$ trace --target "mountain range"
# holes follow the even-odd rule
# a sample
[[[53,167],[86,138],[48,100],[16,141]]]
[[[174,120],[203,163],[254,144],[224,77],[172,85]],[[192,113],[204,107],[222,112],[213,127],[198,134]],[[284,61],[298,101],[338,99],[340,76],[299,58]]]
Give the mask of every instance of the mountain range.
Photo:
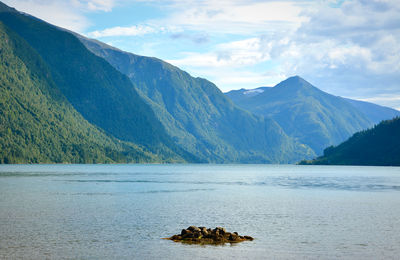
[[[97,41],[78,36],[88,49],[106,60],[118,70],[129,77],[143,98],[153,109],[158,118],[172,138],[181,146],[188,151],[209,162],[220,163],[224,162],[257,163],[288,163],[301,156],[309,157],[314,154],[309,148],[287,136],[274,119],[253,115],[237,107],[212,83],[202,78],[195,78],[178,68],[159,59],[141,56],[125,52]]]
[[[313,156],[311,149],[289,138],[275,121],[256,116],[235,106],[215,85],[205,79],[195,78],[173,66],[157,59],[138,56],[135,61],[137,77],[135,81],[116,69],[107,61],[89,51],[74,34],[2,4],[0,4],[0,20],[6,28],[29,45],[28,51],[36,54],[48,69],[36,72],[52,79],[51,91],[56,92],[82,117],[92,126],[119,140],[139,147],[165,161],[208,162],[224,163],[229,162],[286,163]],[[12,135],[23,139],[14,128],[9,127]],[[33,128],[42,129],[43,125],[38,121]],[[9,63],[5,59],[2,65],[6,69]],[[24,121],[24,117],[18,117],[16,121]],[[5,88],[14,86],[5,83]]]
[[[0,163],[52,163],[164,162],[221,163],[291,163],[316,157],[327,146],[341,142],[357,131],[370,127],[375,123],[392,115],[397,115],[397,111],[371,104],[332,96],[318,89],[299,77],[292,77],[272,88],[234,91],[224,94],[209,80],[194,77],[174,66],[159,59],[132,54],[47,23],[28,14],[22,13],[0,2],[1,53],[0,102]]]
[[[369,128],[383,120],[390,119],[400,115],[400,111],[366,102],[348,99],[332,95],[322,91],[298,76],[294,76],[280,83],[273,87],[263,87],[255,89],[248,89],[235,90],[225,93],[236,104],[246,110],[258,115],[273,118],[283,129],[288,135],[305,144],[312,148],[316,154],[321,154],[324,148],[341,143],[354,133],[361,130]]]

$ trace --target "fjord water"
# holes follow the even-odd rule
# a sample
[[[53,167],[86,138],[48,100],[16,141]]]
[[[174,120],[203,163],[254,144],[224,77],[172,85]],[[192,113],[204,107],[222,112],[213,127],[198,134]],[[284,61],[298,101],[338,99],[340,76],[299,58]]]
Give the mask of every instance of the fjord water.
[[[396,258],[400,253],[400,168],[387,167],[309,166],[283,165],[0,165],[0,258],[57,259],[213,259],[227,258],[248,259],[369,259]],[[177,233],[191,225],[214,227],[219,226],[256,238],[251,242],[221,246],[187,245],[161,239]]]

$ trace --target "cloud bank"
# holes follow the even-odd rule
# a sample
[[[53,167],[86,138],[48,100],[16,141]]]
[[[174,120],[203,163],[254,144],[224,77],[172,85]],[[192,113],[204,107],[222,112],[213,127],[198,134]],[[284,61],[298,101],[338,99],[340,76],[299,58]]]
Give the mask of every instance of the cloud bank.
[[[284,2],[291,11],[283,10],[265,20],[259,20],[257,15],[254,19],[246,19],[230,16],[229,22],[239,26],[238,31],[250,28],[253,22],[257,30],[247,32],[252,37],[239,41],[235,41],[217,45],[210,51],[199,53],[184,53],[184,57],[180,59],[170,59],[171,63],[187,68],[191,71],[203,71],[205,78],[209,75],[225,90],[245,86],[245,78],[249,77],[248,88],[257,87],[252,82],[255,77],[250,72],[257,71],[260,79],[259,86],[278,81],[292,75],[300,75],[311,81],[315,85],[334,94],[374,101],[379,103],[400,108],[400,6],[397,1],[389,0],[354,0],[352,1],[323,1],[311,5],[305,2],[301,5],[295,5],[299,2]],[[214,74],[214,67],[222,68],[231,72],[231,81]],[[272,19],[280,13],[284,15],[280,17],[289,17],[284,14],[294,14],[290,19]],[[223,22],[220,28],[217,22],[212,30],[220,32],[225,30]],[[207,29],[202,23],[194,23],[193,26]],[[267,24],[265,30],[261,31],[258,26],[263,23]],[[244,23],[241,29],[240,24],[245,21],[251,21],[250,24]],[[243,75],[243,79],[238,80],[236,75]],[[265,71],[256,65],[264,65]],[[387,93],[391,93],[392,98],[387,98]],[[206,67],[210,67],[210,73],[206,72]],[[220,12],[224,13],[224,8],[220,8]],[[300,7],[301,11],[293,11]],[[257,3],[252,7],[259,7]],[[171,20],[176,22],[176,17]],[[226,11],[229,15],[232,11]],[[182,17],[188,16],[182,13]]]

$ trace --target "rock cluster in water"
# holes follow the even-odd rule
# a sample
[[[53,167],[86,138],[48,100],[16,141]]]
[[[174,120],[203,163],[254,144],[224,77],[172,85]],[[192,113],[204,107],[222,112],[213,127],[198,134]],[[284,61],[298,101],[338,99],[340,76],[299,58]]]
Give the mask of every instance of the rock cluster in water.
[[[254,239],[249,236],[240,236],[237,232],[229,233],[231,232],[226,232],[225,228],[217,227],[214,229],[203,227],[190,226],[186,229],[182,229],[181,233],[178,235],[174,235],[168,239],[172,240],[176,242],[194,243],[199,244],[215,244],[236,243],[246,241],[251,241]]]

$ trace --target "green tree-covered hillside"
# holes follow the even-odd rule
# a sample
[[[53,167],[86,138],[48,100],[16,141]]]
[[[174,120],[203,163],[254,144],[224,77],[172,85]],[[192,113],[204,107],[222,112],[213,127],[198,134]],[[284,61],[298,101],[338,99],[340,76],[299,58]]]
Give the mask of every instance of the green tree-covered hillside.
[[[324,150],[324,155],[311,161],[303,161],[299,164],[337,165],[365,165],[388,166],[400,166],[400,118],[397,117],[391,120],[382,121],[381,123],[370,129],[358,132],[346,141],[337,146],[333,146],[329,147]]]
[[[69,103],[57,89],[47,66],[36,52],[24,40],[7,28],[0,21],[0,163],[87,163],[160,162],[161,160],[154,155],[133,144],[120,141],[107,135],[86,121]]]

